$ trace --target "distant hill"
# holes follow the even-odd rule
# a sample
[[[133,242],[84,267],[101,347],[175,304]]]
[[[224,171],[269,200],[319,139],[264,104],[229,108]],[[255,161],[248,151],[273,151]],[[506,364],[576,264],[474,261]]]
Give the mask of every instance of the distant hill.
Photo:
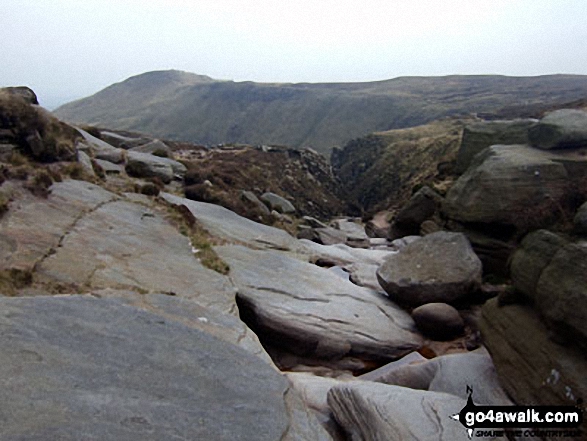
[[[286,145],[296,147],[308,146],[326,154],[335,146],[372,132],[416,126],[448,116],[476,113],[488,113],[514,107],[521,110],[526,106],[568,102],[587,97],[587,76],[571,75],[556,75],[532,77],[480,76],[404,77],[384,81],[360,83],[284,84],[220,81],[207,77],[179,71],[157,71],[139,75],[108,87],[92,96],[59,107],[55,112],[61,118],[69,122],[90,124],[115,129],[137,131],[163,138],[189,141],[203,144],[236,143]]]

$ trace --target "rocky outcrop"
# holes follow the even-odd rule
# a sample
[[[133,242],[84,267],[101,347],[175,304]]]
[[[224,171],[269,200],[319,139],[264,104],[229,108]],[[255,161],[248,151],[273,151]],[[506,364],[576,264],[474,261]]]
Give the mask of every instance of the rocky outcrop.
[[[465,172],[477,154],[487,148],[493,145],[523,145],[528,144],[529,140],[528,135],[528,130],[536,125],[537,121],[533,119],[519,119],[521,120],[501,121],[482,121],[469,124],[464,127],[462,141],[457,156],[455,171],[460,174]]]
[[[477,157],[475,163],[459,179],[447,194],[443,208],[444,212],[449,218],[465,223],[471,223],[509,227],[522,232],[538,227],[551,224],[563,215],[570,202],[584,191],[571,174],[570,169],[587,171],[587,160],[577,151],[568,151],[564,153],[545,152],[526,146],[492,146]]]
[[[237,300],[242,319],[266,342],[293,353],[320,359],[335,360],[350,356],[368,360],[383,360],[396,359],[421,346],[421,338],[415,330],[414,323],[408,314],[376,292],[355,285],[324,269],[277,252],[258,251],[236,246],[223,246],[216,249],[220,257],[231,266],[231,279],[237,287]]]
[[[493,359],[502,386],[514,402],[523,405],[575,405],[577,399],[587,396],[587,390],[584,379],[584,374],[587,370],[587,364],[583,351],[574,345],[561,345],[555,342],[549,337],[552,335],[537,312],[529,305],[514,304],[499,306],[497,299],[491,299],[484,305],[480,325],[485,344]]]
[[[157,139],[155,139],[147,143],[134,147],[130,148],[130,151],[138,151],[136,152],[155,154],[160,157],[171,157],[172,153],[171,148],[163,142]]]
[[[8,87],[1,89],[11,95],[17,96],[22,98],[26,103],[34,105],[39,105],[37,96],[33,90],[28,87],[24,86],[18,86],[16,87]]]
[[[77,149],[85,152],[98,159],[110,162],[114,164],[122,164],[125,160],[125,153],[123,149],[117,148],[83,130],[78,128],[77,131],[83,136],[83,141],[79,142],[77,146]]]
[[[587,347],[587,301],[587,241],[572,242],[559,235],[542,230],[527,236],[522,243],[521,248],[513,255],[511,269],[514,286],[527,297],[532,300],[538,313],[545,318],[548,326],[556,332],[558,340],[574,342]]]
[[[0,365],[0,376],[6,381],[0,392],[2,403],[10,403],[11,415],[0,427],[0,438],[77,440],[85,438],[130,440],[161,439],[212,439],[279,440],[288,429],[291,421],[283,398],[289,386],[287,380],[260,359],[233,345],[190,326],[171,319],[160,311],[143,310],[115,299],[100,299],[84,296],[73,297],[0,298],[0,319],[5,334],[12,337],[0,339],[3,361]]]
[[[389,256],[377,272],[377,277],[381,285],[392,300],[408,305],[417,306],[433,302],[451,303],[464,298],[479,289],[481,282],[481,262],[473,251],[468,240],[463,234],[457,233],[438,232],[426,236],[408,245],[397,253]]]
[[[547,150],[556,149],[574,148],[587,147],[587,112],[582,110],[574,109],[561,109],[552,112],[543,117],[538,124],[529,130],[529,138],[531,145]]]

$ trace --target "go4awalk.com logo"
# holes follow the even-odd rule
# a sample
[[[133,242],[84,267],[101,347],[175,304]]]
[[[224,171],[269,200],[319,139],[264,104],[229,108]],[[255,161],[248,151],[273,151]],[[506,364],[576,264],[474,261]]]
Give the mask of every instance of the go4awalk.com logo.
[[[578,439],[581,435],[580,427],[583,422],[583,412],[578,406],[583,403],[579,401],[577,406],[478,406],[474,404],[472,397],[473,389],[467,386],[468,400],[464,408],[457,414],[450,417],[459,422],[466,428],[470,440],[474,435],[479,436],[497,437],[508,435],[513,435],[519,437],[561,437]]]

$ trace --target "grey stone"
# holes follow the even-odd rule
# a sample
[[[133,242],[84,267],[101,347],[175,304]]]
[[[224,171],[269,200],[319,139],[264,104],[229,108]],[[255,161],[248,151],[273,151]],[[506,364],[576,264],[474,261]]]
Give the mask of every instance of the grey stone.
[[[408,245],[422,238],[418,235],[409,235],[411,236],[406,236],[392,241],[391,244],[392,249],[398,251],[404,248]]]
[[[327,226],[326,224],[313,217],[309,216],[303,216],[303,220],[310,226],[314,228],[326,228]]]
[[[117,164],[124,162],[125,158],[125,153],[123,149],[116,148],[81,129],[77,128],[76,130],[82,135],[84,141],[78,143],[77,148],[88,153],[95,158],[111,162]]]
[[[575,151],[546,152],[526,146],[492,146],[477,156],[474,164],[457,181],[449,191],[443,205],[443,210],[447,217],[461,222],[470,223],[494,224],[512,226],[519,231],[526,231],[530,229],[543,228],[556,220],[570,201],[578,196],[577,191],[573,187],[578,185],[577,189],[583,188],[580,183],[587,173],[587,159]],[[570,170],[576,170],[577,179],[571,177]],[[582,170],[580,179],[578,170]]]
[[[474,253],[468,240],[462,233],[437,232],[426,236],[402,249],[399,253],[390,255],[379,269],[377,273],[379,282],[392,300],[410,305],[417,306],[433,302],[451,303],[477,291],[480,287],[482,271],[480,259]]]
[[[466,404],[465,400],[449,394],[416,390],[395,386],[383,385],[370,382],[353,382],[332,387],[328,393],[328,402],[336,419],[346,432],[350,440],[357,441],[366,440],[373,441],[430,440],[447,441],[466,440],[468,438],[463,426],[457,421],[452,420],[450,416],[459,413]]]
[[[422,357],[414,357],[406,363],[399,364],[403,359],[392,363],[366,375],[359,377],[360,379],[374,381],[391,385],[451,394],[466,400],[468,398],[467,387],[473,388],[473,398],[476,405],[511,405],[512,403],[501,387],[491,358],[486,349],[482,348],[471,352],[445,355],[428,360]]]
[[[544,230],[541,230],[528,234],[523,240],[520,247],[516,250],[512,257],[510,268],[511,278],[516,289],[532,300],[535,301],[536,286],[543,271],[550,262],[559,249],[567,243],[565,239],[554,233]]]
[[[459,313],[455,308],[445,303],[428,303],[415,308],[412,312],[412,316],[419,330],[429,337],[435,340],[448,340],[462,334],[464,330],[464,322]]]
[[[286,214],[295,213],[296,209],[291,202],[284,198],[274,193],[270,192],[266,192],[259,198],[265,203],[266,203],[271,210],[275,210],[281,213]]]
[[[337,265],[344,266],[351,265],[355,263],[359,263],[367,265],[381,265],[387,257],[396,252],[389,250],[377,250],[356,248],[350,247],[345,244],[323,245],[309,240],[301,239],[299,242],[302,247],[301,253],[305,254],[310,262],[323,262],[332,266]]]
[[[77,155],[77,161],[83,168],[86,173],[90,176],[95,176],[95,172],[92,165],[91,158],[84,152],[80,150],[78,150]]]
[[[26,192],[19,196],[18,204],[13,204],[8,212],[0,219],[0,270],[11,270],[23,272],[30,272],[48,255],[56,248],[71,226],[85,213],[93,210],[106,203],[117,199],[116,195],[107,191],[96,185],[84,181],[66,180],[52,185],[50,195],[45,199],[37,198]]]
[[[356,262],[344,267],[350,274],[350,280],[357,285],[371,289],[380,292],[384,291],[379,282],[377,276],[377,271],[380,265],[369,263]]]
[[[346,235],[345,243],[350,246],[356,248],[369,248],[370,244],[368,235],[366,234],[364,226],[361,225],[351,220],[347,219],[339,219],[331,222],[332,226]]]
[[[530,143],[534,146],[543,149],[577,148],[587,146],[587,112],[576,109],[561,109],[552,112],[543,117],[536,126],[530,129],[529,133]]]
[[[493,359],[501,385],[514,402],[521,405],[575,405],[577,398],[587,396],[587,385],[585,381],[585,372],[587,372],[587,362],[584,351],[571,344],[561,345],[553,342],[550,337],[550,333],[540,316],[528,305],[513,304],[499,307],[497,299],[491,299],[483,306],[480,327],[485,344]]]
[[[241,216],[223,207],[207,203],[193,201],[166,193],[160,193],[159,197],[174,206],[182,208],[194,220],[198,222],[211,234],[228,241],[242,243],[255,248],[270,248],[286,250],[297,250],[302,248],[298,241],[286,232],[282,230],[255,222]]]
[[[216,247],[217,254],[231,266],[231,279],[237,287],[237,297],[241,316],[260,337],[293,353],[324,359],[339,359],[345,356],[353,356],[368,360],[395,359],[419,347],[422,341],[410,316],[383,296],[371,290],[359,287],[322,268],[293,258],[284,253],[272,251],[257,251],[238,246]]]
[[[120,134],[108,131],[101,131],[100,134],[101,138],[106,142],[116,147],[125,149],[125,150],[142,145],[149,143],[151,140],[150,138],[125,136]]]
[[[267,207],[253,192],[249,191],[241,191],[241,199],[247,202],[251,205],[258,208],[263,214],[268,215],[271,213]]]
[[[436,212],[440,206],[442,201],[442,197],[428,187],[424,186],[414,194],[406,204],[401,209],[394,220],[392,231],[395,237],[402,237],[410,235],[417,235],[420,230],[420,225],[426,220],[431,218]]]
[[[124,201],[104,202],[70,224],[58,248],[37,265],[36,277],[39,282],[55,282],[94,289],[108,288],[131,289],[152,292],[172,293],[182,297],[196,299],[201,305],[228,313],[236,313],[235,290],[228,278],[203,266],[194,255],[188,238],[182,235],[169,222],[153,211],[141,205]]]
[[[17,86],[15,87],[5,87],[0,89],[1,90],[8,93],[12,95],[18,96],[22,98],[29,104],[35,105],[39,105],[38,99],[35,93],[31,88],[24,86]]]
[[[131,151],[137,151],[137,152],[153,154],[155,152],[164,152],[169,158],[172,154],[172,151],[169,146],[168,146],[163,142],[157,139],[156,139],[149,142],[129,149]]]
[[[520,120],[498,121],[486,121],[473,123],[468,125],[464,128],[462,141],[457,155],[456,168],[456,172],[460,174],[466,171],[475,156],[480,152],[493,145],[511,145],[528,144],[528,130],[537,124],[537,120],[531,119],[518,119]]]
[[[283,398],[289,387],[287,381],[271,367],[251,354],[231,344],[157,313],[133,307],[115,299],[99,299],[83,296],[0,299],[0,324],[2,328],[0,376],[4,381],[0,394],[0,400],[11,405],[0,410],[0,438],[36,440],[147,440],[188,439],[245,440],[279,440],[291,424]]]
[[[99,166],[106,175],[120,175],[125,174],[125,169],[124,165],[120,164],[116,164],[106,160],[99,159],[95,159],[95,163]]]
[[[131,176],[143,178],[155,177],[160,178],[163,182],[167,184],[171,182],[175,175],[174,170],[166,158],[160,158],[150,154],[137,152],[129,151],[127,156],[126,171]]]

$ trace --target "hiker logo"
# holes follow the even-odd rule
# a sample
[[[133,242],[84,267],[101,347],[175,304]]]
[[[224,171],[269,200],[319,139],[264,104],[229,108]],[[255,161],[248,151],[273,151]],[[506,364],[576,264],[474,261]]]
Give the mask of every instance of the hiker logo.
[[[583,412],[579,407],[583,401],[578,401],[577,406],[476,406],[472,400],[473,388],[467,385],[467,392],[468,398],[465,407],[457,414],[451,416],[455,421],[459,421],[467,431],[470,440],[474,435],[481,436],[496,437],[510,435],[521,437],[543,436],[552,437],[565,437],[581,435],[579,428],[583,421]]]

